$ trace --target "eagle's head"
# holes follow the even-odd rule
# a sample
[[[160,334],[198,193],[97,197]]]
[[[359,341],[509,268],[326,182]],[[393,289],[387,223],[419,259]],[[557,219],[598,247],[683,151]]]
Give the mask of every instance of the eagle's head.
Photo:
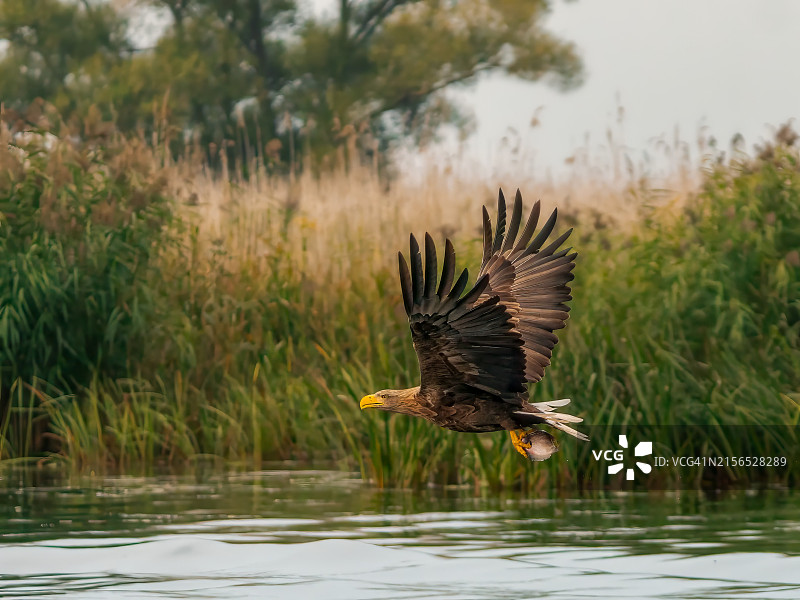
[[[360,402],[360,409],[375,408],[381,410],[415,416],[425,416],[423,413],[427,412],[421,404],[418,398],[419,387],[409,389],[399,390],[388,389],[379,391],[363,397]]]

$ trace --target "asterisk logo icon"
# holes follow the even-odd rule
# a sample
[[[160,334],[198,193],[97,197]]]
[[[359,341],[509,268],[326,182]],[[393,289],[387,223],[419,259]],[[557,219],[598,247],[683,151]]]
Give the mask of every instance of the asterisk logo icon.
[[[640,457],[652,455],[652,441],[644,441],[638,443],[634,449],[634,457]],[[624,463],[621,462],[608,466],[608,474],[614,475],[620,472],[624,467]],[[647,463],[636,461],[635,464],[643,473],[648,474],[652,471],[652,466]],[[619,446],[625,449],[629,448],[627,437],[625,434],[619,436],[618,440]],[[630,481],[634,479],[634,468],[626,468],[626,480]]]

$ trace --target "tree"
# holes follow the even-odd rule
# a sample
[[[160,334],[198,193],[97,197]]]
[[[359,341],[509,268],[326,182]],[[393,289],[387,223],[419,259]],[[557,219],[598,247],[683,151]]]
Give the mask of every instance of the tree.
[[[449,87],[474,83],[482,73],[500,72],[531,81],[544,78],[564,88],[579,82],[582,66],[574,46],[551,35],[542,24],[551,0],[339,0],[337,19],[301,18],[294,0],[150,0],[150,5],[171,15],[171,26],[152,48],[135,49],[125,37],[125,19],[106,5],[49,0],[0,0],[0,36],[10,43],[0,62],[0,87],[15,91],[11,101],[23,104],[40,95],[64,111],[84,110],[88,103],[97,103],[124,130],[153,130],[164,120],[177,129],[176,150],[188,137],[205,145],[238,139],[242,146],[230,149],[233,156],[243,156],[242,149],[263,148],[273,137],[283,138],[284,154],[292,143],[303,143],[318,159],[342,145],[345,132],[368,131],[384,150],[394,139],[409,138],[420,141],[448,123],[464,129],[469,121],[445,93]]]

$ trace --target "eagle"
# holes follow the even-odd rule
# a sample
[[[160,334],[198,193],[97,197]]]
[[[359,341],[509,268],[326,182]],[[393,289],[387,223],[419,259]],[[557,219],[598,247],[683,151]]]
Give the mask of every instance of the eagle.
[[[569,399],[530,403],[526,385],[542,380],[558,339],[554,331],[565,327],[569,315],[570,287],[577,254],[570,248],[558,250],[571,234],[572,228],[548,243],[557,221],[557,208],[534,238],[541,208],[538,200],[533,206],[521,234],[517,238],[522,222],[522,194],[517,190],[508,224],[505,200],[502,190],[498,193],[497,226],[494,235],[488,211],[483,207],[483,257],[476,283],[465,293],[469,276],[466,267],[455,280],[455,253],[451,241],[446,239],[441,276],[437,286],[438,265],[435,242],[426,232],[424,264],[418,241],[410,235],[410,268],[402,253],[398,253],[401,290],[420,370],[420,386],[402,390],[384,389],[361,398],[360,408],[381,410],[424,418],[443,428],[459,432],[481,433],[508,430],[513,447],[523,456],[534,461],[545,460],[559,449],[554,437],[536,426],[547,425],[585,441],[589,437],[570,426],[583,419],[557,410],[569,404]]]

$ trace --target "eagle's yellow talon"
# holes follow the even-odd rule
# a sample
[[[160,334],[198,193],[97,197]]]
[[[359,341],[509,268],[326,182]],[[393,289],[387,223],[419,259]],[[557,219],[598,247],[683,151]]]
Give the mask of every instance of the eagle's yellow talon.
[[[513,446],[523,457],[528,458],[527,450],[531,447],[530,442],[527,442],[525,436],[527,432],[523,429],[519,429],[517,430],[510,430],[509,432]]]

